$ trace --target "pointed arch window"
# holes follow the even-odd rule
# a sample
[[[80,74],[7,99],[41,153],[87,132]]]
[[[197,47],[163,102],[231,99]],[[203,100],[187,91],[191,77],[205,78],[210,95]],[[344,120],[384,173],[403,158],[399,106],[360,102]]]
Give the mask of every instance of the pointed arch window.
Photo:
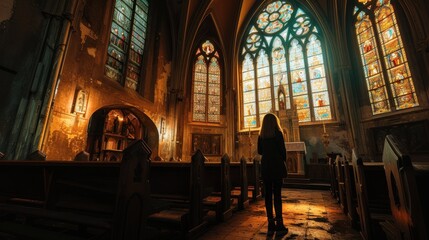
[[[220,123],[221,92],[221,70],[219,62],[219,54],[214,45],[207,39],[203,44],[200,45],[196,52],[193,73],[193,89],[192,121],[199,122]]]
[[[263,117],[266,113],[277,111],[281,108],[291,109],[296,107],[300,123],[332,120],[332,108],[327,80],[324,52],[321,42],[321,34],[309,15],[289,1],[274,1],[265,6],[252,21],[242,46],[241,59],[242,66],[241,89],[242,122],[241,127],[244,129],[260,127]],[[284,89],[284,100],[282,95],[279,107],[278,95],[279,89]]]
[[[415,107],[419,105],[414,85],[400,31],[398,26],[395,12],[390,0],[358,0],[355,5],[354,11],[355,27],[363,69],[373,114],[375,115],[393,111]]]
[[[113,15],[110,34],[110,40],[107,51],[107,60],[105,66],[105,76],[124,85],[126,87],[137,91],[141,73],[143,52],[146,40],[147,31],[148,13],[149,5],[148,0],[116,0]]]

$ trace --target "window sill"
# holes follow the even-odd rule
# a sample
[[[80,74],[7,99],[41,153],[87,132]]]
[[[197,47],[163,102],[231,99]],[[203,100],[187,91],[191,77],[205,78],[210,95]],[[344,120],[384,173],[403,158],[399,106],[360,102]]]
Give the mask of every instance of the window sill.
[[[412,108],[403,110],[395,111],[387,113],[376,115],[371,116],[366,118],[363,118],[361,122],[365,123],[374,121],[387,120],[393,117],[402,117],[400,116],[411,114],[411,113],[416,114],[424,112],[429,110],[429,107],[427,106],[420,106]]]

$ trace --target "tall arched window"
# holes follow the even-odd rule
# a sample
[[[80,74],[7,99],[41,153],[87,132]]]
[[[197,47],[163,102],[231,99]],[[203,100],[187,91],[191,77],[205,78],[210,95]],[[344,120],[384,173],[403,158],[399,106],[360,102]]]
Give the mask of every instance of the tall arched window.
[[[107,52],[107,60],[105,66],[105,76],[122,84],[126,87],[131,89],[136,90],[139,83],[142,66],[142,58],[146,37],[148,14],[148,0],[116,0],[113,16],[110,35],[110,41]]]
[[[193,109],[192,121],[201,122],[220,123],[220,114],[221,98],[220,94],[221,90],[221,69],[219,63],[219,54],[212,43],[208,39],[202,44],[200,45],[196,52],[193,74],[193,104],[192,111]]]
[[[394,10],[389,0],[357,0],[354,11],[355,27],[361,58],[373,115],[404,109],[411,108],[419,105],[415,90],[414,85],[407,58]]]
[[[297,108],[299,122],[314,122],[332,119],[330,96],[326,76],[326,70],[324,52],[321,43],[321,35],[311,18],[305,12],[288,1],[274,1],[266,6],[252,21],[243,44],[242,53],[242,76],[241,80],[242,102],[242,128],[249,128],[260,127],[263,117],[266,113],[276,111],[280,108]],[[285,90],[285,99],[281,98],[279,107],[278,94],[280,86]]]

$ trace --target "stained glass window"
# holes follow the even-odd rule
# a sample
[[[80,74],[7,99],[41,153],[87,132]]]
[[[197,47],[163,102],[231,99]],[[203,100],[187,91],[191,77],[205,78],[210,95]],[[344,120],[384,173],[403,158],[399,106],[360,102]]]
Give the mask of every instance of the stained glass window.
[[[116,0],[113,16],[110,35],[110,40],[107,52],[107,59],[105,67],[105,76],[124,85],[125,87],[136,90],[139,83],[143,52],[145,44],[148,18],[148,0]]]
[[[288,1],[275,1],[270,3],[256,16],[247,33],[241,53],[242,73],[241,77],[242,129],[255,128],[260,126],[262,118],[266,113],[277,111],[284,108],[289,109],[296,107],[300,122],[314,122],[332,119],[331,106],[324,56],[320,32],[308,14]],[[281,86],[285,91],[285,101],[280,101],[282,106],[279,106],[279,98],[278,93]]]
[[[203,122],[220,123],[221,94],[221,69],[219,63],[219,54],[212,43],[208,39],[200,46],[196,52],[196,59],[194,64],[193,77],[193,121]]]
[[[419,105],[414,85],[402,39],[397,22],[394,9],[389,0],[364,1],[360,0],[356,5],[354,10],[355,26],[358,44],[365,78],[373,115],[414,107]]]

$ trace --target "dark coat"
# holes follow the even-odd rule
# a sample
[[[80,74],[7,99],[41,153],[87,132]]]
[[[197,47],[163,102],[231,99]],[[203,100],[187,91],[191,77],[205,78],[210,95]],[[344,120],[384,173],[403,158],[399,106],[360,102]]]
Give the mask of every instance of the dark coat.
[[[274,138],[268,138],[264,139],[259,136],[258,141],[258,154],[262,155],[261,164],[261,170],[262,178],[271,180],[276,179],[283,178],[287,177],[287,171],[285,162],[286,160],[286,150],[283,136],[281,132],[277,132]]]

